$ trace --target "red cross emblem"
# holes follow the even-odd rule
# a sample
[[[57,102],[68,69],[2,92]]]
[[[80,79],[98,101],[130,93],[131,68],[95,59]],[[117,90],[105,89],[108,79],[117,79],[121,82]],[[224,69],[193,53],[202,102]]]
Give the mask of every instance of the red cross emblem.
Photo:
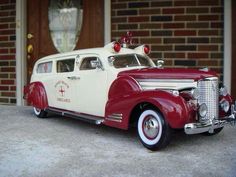
[[[59,91],[61,94],[61,96],[64,96],[65,91],[61,85],[61,87]]]

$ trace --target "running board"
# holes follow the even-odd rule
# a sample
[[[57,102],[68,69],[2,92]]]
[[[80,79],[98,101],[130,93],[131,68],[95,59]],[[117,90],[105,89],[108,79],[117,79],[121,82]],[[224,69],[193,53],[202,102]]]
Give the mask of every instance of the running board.
[[[104,120],[103,118],[90,115],[83,114],[72,112],[65,110],[64,110],[53,108],[49,107],[51,108],[47,108],[46,111],[52,113],[64,116],[73,118],[83,121],[94,124],[98,125],[102,123]]]

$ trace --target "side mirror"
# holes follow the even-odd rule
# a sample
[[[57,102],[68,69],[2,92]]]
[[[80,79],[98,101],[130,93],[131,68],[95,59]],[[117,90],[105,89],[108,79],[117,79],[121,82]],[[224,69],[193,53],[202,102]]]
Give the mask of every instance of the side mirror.
[[[98,60],[94,60],[90,61],[90,63],[92,68],[97,68],[103,70],[104,70],[104,69],[100,61]]]
[[[157,68],[163,68],[164,62],[165,61],[160,59],[158,60],[157,61]]]

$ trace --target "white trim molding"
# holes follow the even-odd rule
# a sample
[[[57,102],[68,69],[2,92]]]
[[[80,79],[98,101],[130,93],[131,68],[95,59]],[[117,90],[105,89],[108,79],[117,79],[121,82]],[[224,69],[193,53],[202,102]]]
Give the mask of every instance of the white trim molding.
[[[232,71],[231,73],[232,55],[232,17],[231,0],[225,0],[224,3],[224,60],[223,77],[224,85],[227,87],[229,92],[231,93],[231,77]]]
[[[17,106],[24,105],[23,94],[23,89],[26,82],[26,49],[25,51],[26,45],[26,0],[17,0],[16,3],[16,95],[17,103],[15,104],[19,105]]]
[[[104,45],[105,45],[111,42],[111,0],[105,0],[104,3]]]

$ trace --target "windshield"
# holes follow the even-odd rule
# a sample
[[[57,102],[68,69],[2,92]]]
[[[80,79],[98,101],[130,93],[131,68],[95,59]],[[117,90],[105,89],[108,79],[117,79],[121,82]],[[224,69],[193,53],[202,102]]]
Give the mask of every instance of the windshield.
[[[109,62],[113,64],[112,65],[116,68],[121,68],[134,67],[139,66],[152,67],[153,65],[149,58],[147,57],[142,56],[140,55],[134,54],[131,54],[127,55],[119,55],[113,56],[109,58]]]

